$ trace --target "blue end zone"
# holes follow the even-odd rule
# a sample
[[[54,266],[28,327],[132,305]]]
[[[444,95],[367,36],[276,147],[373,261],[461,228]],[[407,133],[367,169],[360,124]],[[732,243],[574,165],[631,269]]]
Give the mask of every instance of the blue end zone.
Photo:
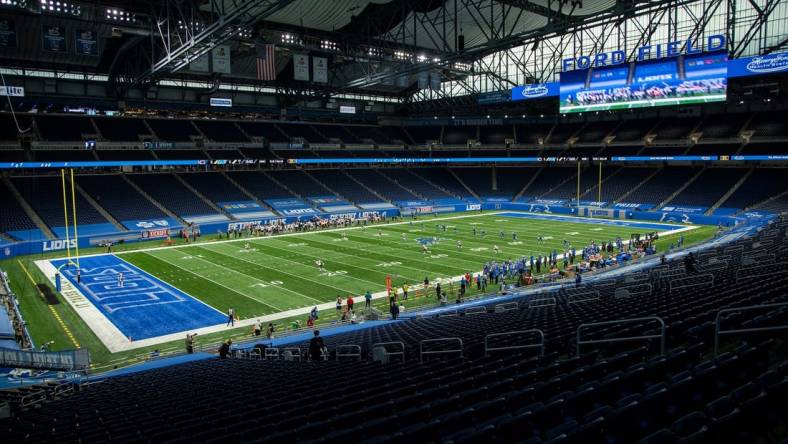
[[[134,341],[219,324],[226,321],[226,316],[218,311],[113,255],[80,258],[81,274],[81,284],[76,284],[76,271],[74,267],[63,268],[60,273],[92,303],[127,337],[131,336]],[[50,261],[57,269],[68,260],[63,259]],[[117,275],[122,272],[124,279],[123,287],[119,287]]]
[[[639,222],[623,220],[603,219],[596,219],[571,216],[555,216],[540,214],[512,213],[506,212],[495,214],[498,216],[518,218],[523,218],[554,221],[559,222],[567,222],[582,223],[596,225],[603,225],[627,227],[663,231],[670,231],[682,228],[682,226],[677,225],[643,222]]]

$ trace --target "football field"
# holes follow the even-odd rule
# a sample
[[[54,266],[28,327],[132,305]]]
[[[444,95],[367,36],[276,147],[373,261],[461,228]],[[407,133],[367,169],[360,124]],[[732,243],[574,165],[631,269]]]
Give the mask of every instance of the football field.
[[[422,284],[423,280],[448,282],[467,272],[478,273],[487,261],[562,253],[564,240],[579,249],[594,241],[598,243],[620,237],[627,241],[633,233],[658,232],[664,234],[693,230],[691,226],[624,220],[608,220],[510,212],[421,217],[401,222],[255,238],[234,239],[82,257],[79,283],[73,268],[61,270],[65,279],[64,296],[110,351],[120,351],[178,339],[187,331],[216,332],[226,328],[227,311],[231,306],[240,318],[241,325],[250,325],[257,318],[265,322],[307,313],[314,305],[322,310],[332,308],[337,296],[353,295],[359,306],[363,306],[363,293],[369,290],[378,298],[385,297],[385,278],[390,275],[394,286]],[[65,260],[37,261],[43,273],[49,277]],[[324,263],[323,271],[314,264],[317,259]],[[116,277],[121,272],[125,278],[122,285]],[[428,245],[428,253],[423,251],[422,244]]]

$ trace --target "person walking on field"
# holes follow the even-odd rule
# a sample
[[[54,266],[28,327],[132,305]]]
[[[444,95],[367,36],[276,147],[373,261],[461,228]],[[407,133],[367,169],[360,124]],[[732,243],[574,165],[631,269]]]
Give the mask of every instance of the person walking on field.
[[[365,309],[367,309],[371,308],[371,304],[372,296],[371,292],[368,290],[367,290],[364,297],[365,297]]]
[[[226,326],[234,326],[235,316],[234,308],[232,307],[231,306],[228,310],[228,320]]]

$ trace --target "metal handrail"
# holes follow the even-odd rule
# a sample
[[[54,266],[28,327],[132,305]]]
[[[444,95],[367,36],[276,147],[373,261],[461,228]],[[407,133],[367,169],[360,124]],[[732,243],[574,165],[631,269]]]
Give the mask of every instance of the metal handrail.
[[[660,317],[654,316],[642,317],[600,322],[586,323],[579,325],[576,331],[576,356],[580,356],[581,345],[596,343],[609,343],[629,341],[639,340],[660,338],[660,348],[661,354],[665,354],[665,345],[666,327],[664,322]],[[661,326],[661,333],[658,335],[645,335],[621,338],[603,339],[581,341],[581,330],[585,327],[611,325],[633,322],[647,321],[651,320],[659,322]]]
[[[376,343],[372,344],[371,349],[373,351],[378,347],[382,348],[385,356],[402,356],[403,362],[405,358],[405,346],[403,342],[394,341],[396,342],[386,342]],[[398,345],[402,351],[389,352],[385,347],[389,345]]]
[[[361,353],[362,349],[360,345],[350,344],[343,345],[338,345],[335,349],[335,358],[338,362],[340,359],[340,357],[356,357],[360,362],[361,358]],[[346,349],[355,350],[355,352],[341,352]]]
[[[303,356],[302,355],[302,351],[300,347],[287,347],[285,348],[281,348],[280,351],[280,357],[284,357],[286,352],[290,352],[293,359],[298,359],[296,360],[301,361]]]
[[[444,354],[459,353],[461,358],[463,355],[463,348],[464,348],[462,339],[458,337],[447,337],[443,338],[439,338],[423,340],[419,342],[419,356],[420,362],[423,362],[423,356],[433,354],[431,355]],[[447,341],[457,342],[459,345],[459,349],[449,349],[428,351],[424,351],[423,346],[427,343],[449,342]]]
[[[489,334],[485,336],[484,340],[485,356],[488,356],[489,352],[492,351],[513,350],[517,349],[540,348],[539,355],[540,357],[544,355],[545,340],[545,336],[543,331],[539,329],[530,329],[528,330],[521,330],[499,333]],[[519,334],[527,334],[529,333],[538,333],[540,337],[540,342],[537,344],[532,344],[518,345],[499,347],[489,347],[489,338],[508,336]]]
[[[709,273],[703,273],[705,274],[690,275],[673,279],[668,282],[668,290],[671,291],[709,285],[713,286],[715,281],[713,274]],[[691,282],[687,284],[681,284],[686,280]]]
[[[265,349],[264,359],[265,358],[266,360],[271,359],[278,359],[279,357],[279,349],[275,347],[269,347]]]
[[[574,294],[570,294],[566,295],[567,304],[575,304],[580,303],[597,300],[601,297],[599,292],[595,290],[591,290],[580,293]],[[590,296],[591,297],[585,297]]]
[[[541,297],[543,298],[533,299],[528,301],[528,308],[536,308],[554,306],[558,303],[555,297]]]
[[[760,309],[772,308],[788,306],[788,303],[776,303],[772,304],[767,304],[730,308],[719,310],[715,319],[715,331],[714,356],[718,356],[719,346],[719,339],[721,335],[727,335],[771,331],[775,331],[788,330],[788,325],[768,327],[753,328],[726,330],[721,330],[720,324],[723,314]]]
[[[486,307],[482,306],[478,306],[476,307],[470,307],[465,309],[463,314],[466,316],[480,314],[484,314],[488,313]]]
[[[520,308],[518,302],[505,302],[507,303],[502,303],[494,305],[494,311],[495,313],[499,313],[512,310],[516,310]]]

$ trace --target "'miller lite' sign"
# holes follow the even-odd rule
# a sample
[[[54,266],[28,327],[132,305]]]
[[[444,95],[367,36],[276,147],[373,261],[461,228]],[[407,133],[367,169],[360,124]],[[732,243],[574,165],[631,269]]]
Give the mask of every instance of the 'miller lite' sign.
[[[673,57],[683,54],[695,54],[703,52],[711,52],[721,50],[726,47],[725,35],[711,35],[706,38],[705,49],[701,42],[696,42],[691,39],[684,41],[674,41],[662,44],[640,46],[636,50],[636,61],[641,61],[666,57]],[[578,57],[566,58],[562,60],[562,71],[568,71],[576,69],[587,69],[593,67],[608,66],[626,63],[626,53],[622,50],[613,50],[615,51],[601,53],[591,56],[583,55]]]

